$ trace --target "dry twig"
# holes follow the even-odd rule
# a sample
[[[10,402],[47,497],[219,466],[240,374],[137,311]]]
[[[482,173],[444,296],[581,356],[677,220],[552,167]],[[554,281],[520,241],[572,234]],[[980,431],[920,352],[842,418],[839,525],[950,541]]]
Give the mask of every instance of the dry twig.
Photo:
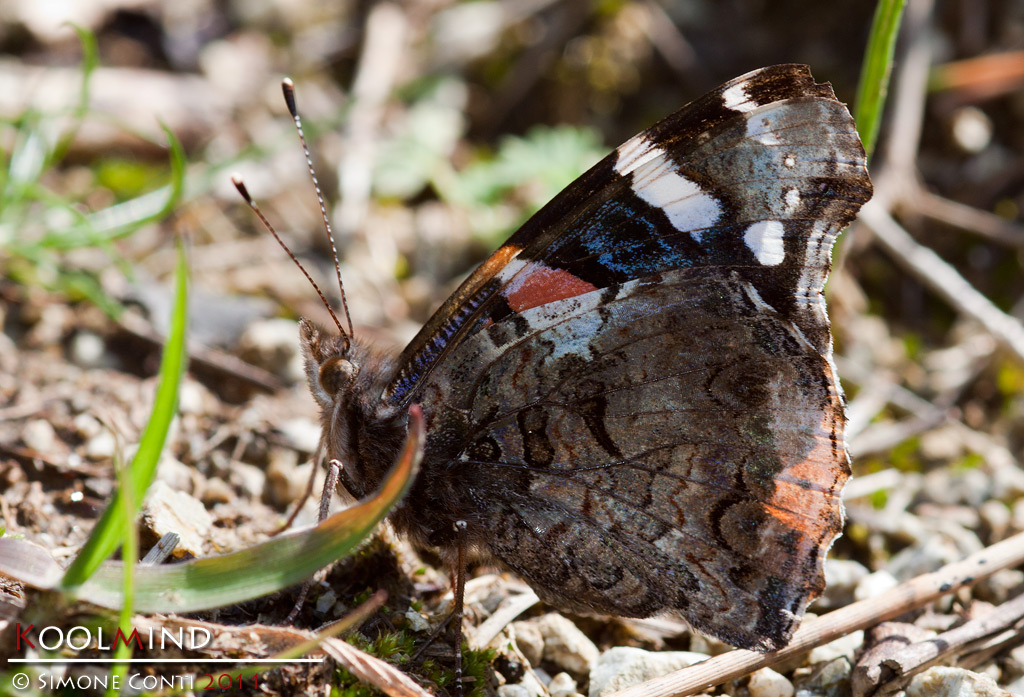
[[[1024,594],[993,609],[986,615],[931,638],[909,644],[892,642],[889,650],[875,656],[870,663],[857,665],[852,674],[853,694],[857,697],[881,696],[892,694],[903,689],[913,676],[936,664],[949,662],[950,657],[971,651],[990,638],[1011,629],[1017,629],[1024,620]]]

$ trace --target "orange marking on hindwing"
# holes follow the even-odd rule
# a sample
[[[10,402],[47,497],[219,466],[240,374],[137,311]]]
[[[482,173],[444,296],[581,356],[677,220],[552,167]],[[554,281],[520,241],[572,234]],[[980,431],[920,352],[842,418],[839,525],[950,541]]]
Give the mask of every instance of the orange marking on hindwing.
[[[800,460],[785,467],[781,476],[776,479],[774,495],[767,510],[772,516],[792,529],[799,530],[813,540],[829,540],[839,532],[842,522],[841,506],[839,502],[842,487],[849,475],[845,452],[836,452],[836,446],[828,436],[837,425],[834,413],[830,412],[823,416],[814,447]]]
[[[582,295],[597,290],[597,287],[567,271],[551,268],[537,262],[528,262],[503,293],[511,309],[515,312],[519,312],[553,302]]]

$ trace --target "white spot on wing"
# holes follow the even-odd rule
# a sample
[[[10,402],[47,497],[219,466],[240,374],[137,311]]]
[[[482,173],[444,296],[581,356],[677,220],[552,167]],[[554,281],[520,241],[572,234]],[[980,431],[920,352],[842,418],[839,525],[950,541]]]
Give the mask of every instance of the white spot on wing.
[[[761,118],[748,118],[746,132],[746,136],[764,145],[780,145],[781,143],[776,132],[774,130],[774,125],[768,117]]]
[[[750,111],[756,108],[757,104],[751,101],[745,89],[745,85],[741,83],[733,86],[725,90],[722,95],[723,105],[727,108],[735,111],[742,112]]]
[[[614,168],[619,174],[624,175],[634,170],[641,165],[665,153],[642,134],[638,134],[621,145],[616,149],[617,159]]]
[[[785,212],[788,214],[793,214],[799,206],[801,202],[801,198],[799,190],[797,188],[793,188],[788,190],[785,196]]]
[[[793,155],[790,154],[785,157],[784,161],[784,165],[788,168],[794,167],[796,163],[795,158]]]
[[[684,232],[691,232],[695,241],[700,242],[702,231],[717,224],[722,212],[721,206],[716,198],[705,192],[694,182],[679,174],[675,163],[661,150],[657,148],[659,157],[645,162],[634,170],[632,187],[635,194],[649,204],[662,209],[675,229]]]
[[[521,270],[529,264],[533,263],[516,258],[520,252],[516,251],[516,256],[510,259],[496,276],[502,283],[508,283]]]
[[[781,222],[774,220],[758,221],[748,227],[744,235],[744,241],[760,263],[767,266],[773,266],[781,264],[784,260],[783,229]]]
[[[776,310],[766,302],[765,302],[760,294],[753,285],[746,281],[743,285],[744,290],[748,297],[754,304],[760,312],[775,314]]]

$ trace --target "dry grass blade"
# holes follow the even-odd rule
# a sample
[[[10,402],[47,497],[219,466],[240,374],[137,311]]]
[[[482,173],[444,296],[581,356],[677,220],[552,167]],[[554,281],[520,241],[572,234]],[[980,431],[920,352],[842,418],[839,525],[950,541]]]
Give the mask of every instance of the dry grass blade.
[[[873,201],[863,206],[859,218],[874,231],[876,241],[882,246],[902,265],[959,312],[978,321],[993,335],[1024,361],[1024,327],[1019,320],[1003,312],[991,301],[977,290],[952,266],[930,249],[919,244],[904,230],[878,202]]]
[[[346,132],[346,141],[343,157],[338,167],[340,202],[337,217],[339,235],[351,234],[361,230],[369,210],[373,162],[386,103],[398,77],[402,57],[406,50],[408,21],[402,8],[393,3],[381,3],[373,8],[367,20],[366,37],[352,94],[353,106]]]
[[[52,589],[59,583],[64,571],[53,558],[49,551],[33,543],[15,538],[9,537],[0,540],[0,576],[17,580],[29,586],[44,589]]]
[[[382,660],[372,656],[341,640],[328,638],[323,644],[323,650],[341,666],[353,674],[362,682],[373,686],[392,697],[432,697],[429,693],[398,669]]]
[[[1016,567],[1024,562],[1024,532],[980,551],[961,561],[949,564],[934,572],[918,576],[877,597],[857,602],[823,616],[804,622],[787,647],[770,655],[744,650],[734,650],[670,674],[615,693],[612,697],[662,697],[690,695],[796,656],[857,630],[866,628],[923,606],[962,587],[970,585],[1002,569]]]
[[[470,644],[477,648],[484,648],[510,623],[515,620],[518,616],[537,603],[539,599],[535,592],[531,590],[525,593],[511,596],[502,601],[494,613],[471,633]]]
[[[875,654],[869,664],[859,664],[852,674],[852,686],[855,697],[888,695],[902,690],[913,676],[951,656],[971,651],[979,642],[1018,625],[1024,620],[1024,594],[1003,604],[981,617],[929,639],[908,644],[901,642],[890,642],[890,650]]]

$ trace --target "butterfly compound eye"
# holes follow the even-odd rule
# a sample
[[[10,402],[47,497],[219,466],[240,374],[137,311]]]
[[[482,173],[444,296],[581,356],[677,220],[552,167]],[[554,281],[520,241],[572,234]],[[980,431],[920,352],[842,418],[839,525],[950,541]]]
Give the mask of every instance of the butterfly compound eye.
[[[351,383],[357,371],[356,365],[343,357],[332,357],[323,363],[319,370],[319,380],[321,388],[329,395],[336,395]]]

